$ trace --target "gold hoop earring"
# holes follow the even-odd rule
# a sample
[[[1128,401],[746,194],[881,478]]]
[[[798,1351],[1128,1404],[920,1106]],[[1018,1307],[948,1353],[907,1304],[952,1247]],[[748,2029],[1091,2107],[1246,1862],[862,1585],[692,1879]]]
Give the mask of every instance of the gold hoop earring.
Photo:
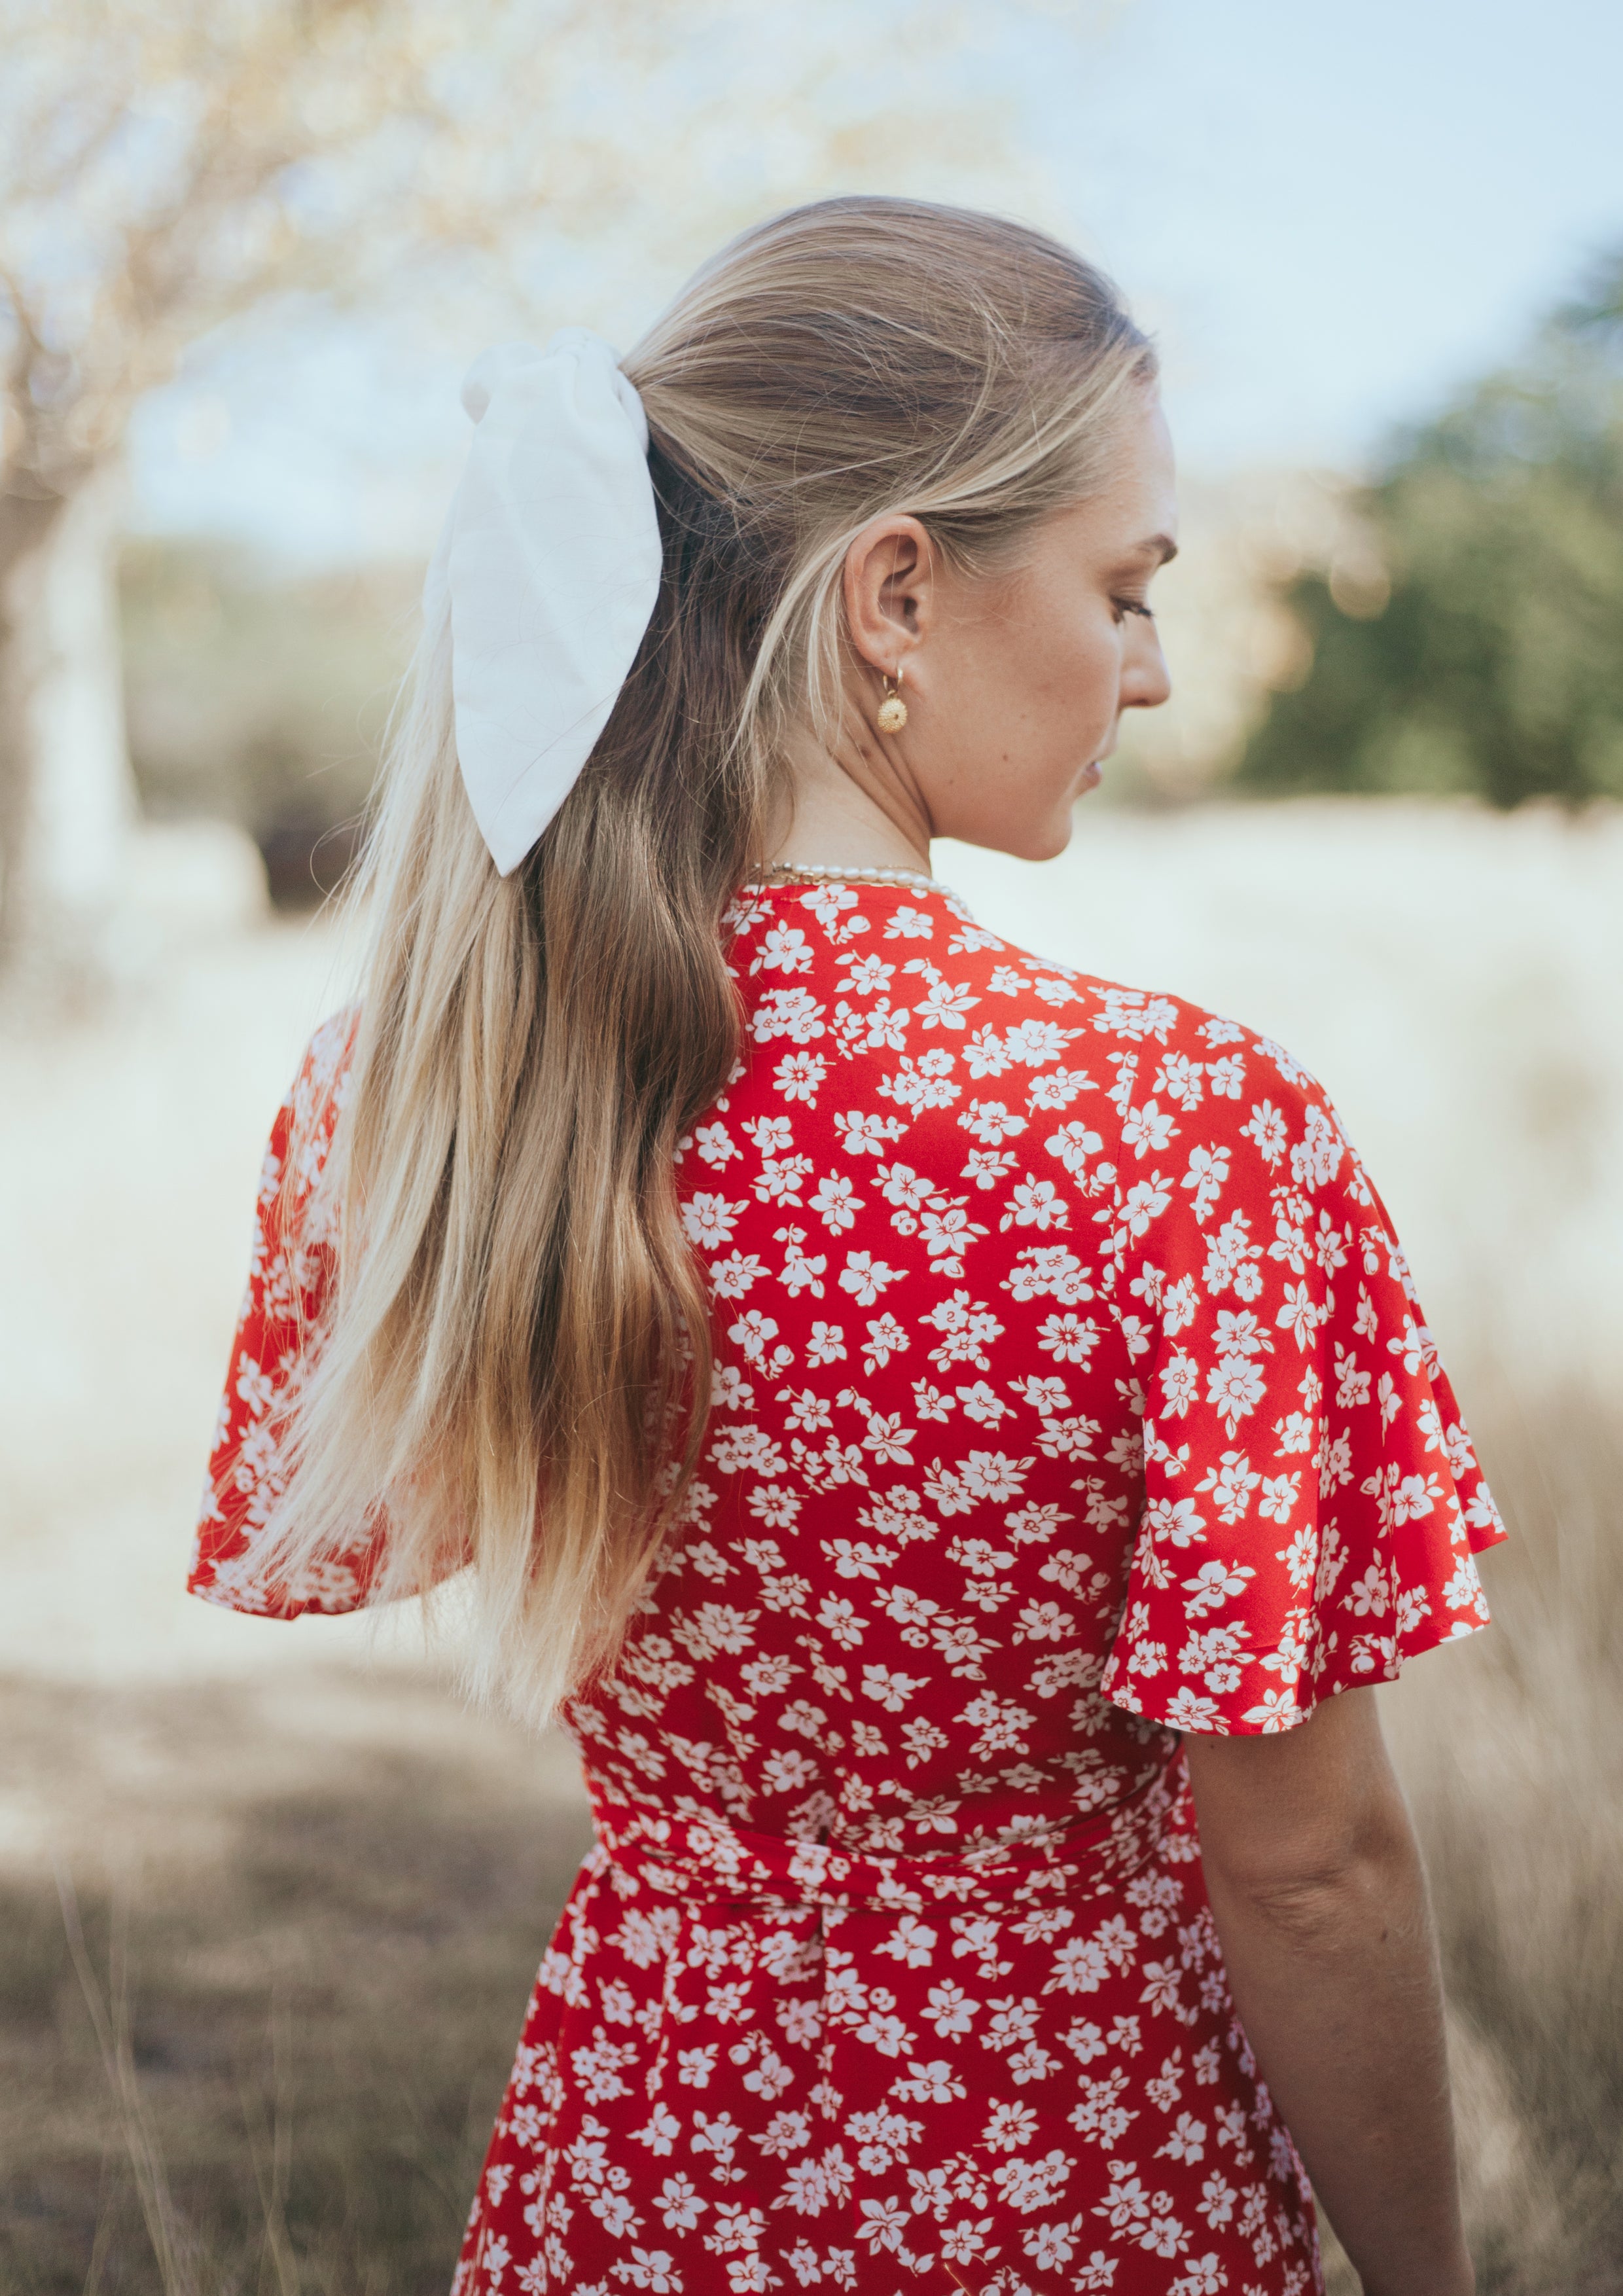
[[[900,693],[902,673],[900,665],[894,679],[887,675],[883,679],[885,693],[878,709],[876,721],[880,732],[888,734],[898,733],[905,727],[908,719],[907,706]]]

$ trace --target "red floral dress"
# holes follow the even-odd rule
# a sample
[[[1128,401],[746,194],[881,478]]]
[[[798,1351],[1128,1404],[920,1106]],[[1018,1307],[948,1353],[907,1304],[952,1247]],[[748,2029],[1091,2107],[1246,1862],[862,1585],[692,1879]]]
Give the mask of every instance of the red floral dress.
[[[1503,1535],[1385,1215],[1321,1089],[1279,1046],[1171,997],[1100,982],[1006,946],[943,893],[822,883],[746,891],[728,921],[748,1049],[730,1087],[681,1144],[678,1178],[687,1230],[709,1274],[717,1366],[705,1461],[683,1528],[609,1681],[570,1705],[599,1833],[543,1964],[470,2221],[456,2296],[955,2289],[1003,2296],[1299,2296],[1321,2285],[1310,2195],[1234,2011],[1205,1893],[1178,1734],[1275,1732],[1487,1619],[1471,1555]],[[293,1292],[319,1315],[326,1247],[277,1195],[294,1103],[272,1139],[261,1229],[192,1583],[207,1599],[287,1614],[365,1600],[367,1552],[336,1557],[302,1587],[267,1587],[254,1556],[279,1471],[266,1411],[299,1365]],[[346,1030],[318,1037],[296,1091],[319,1116],[342,1095]]]

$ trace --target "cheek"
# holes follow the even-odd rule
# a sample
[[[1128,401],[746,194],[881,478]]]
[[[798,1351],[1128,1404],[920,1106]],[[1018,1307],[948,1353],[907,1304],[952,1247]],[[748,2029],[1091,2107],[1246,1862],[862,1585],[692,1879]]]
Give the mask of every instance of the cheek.
[[[960,726],[977,719],[982,731],[989,720],[1023,748],[1038,742],[1045,750],[1065,727],[1080,737],[1084,726],[1113,720],[1119,684],[1121,647],[1114,619],[1106,608],[1060,616],[1045,610],[1013,617],[980,632],[962,651],[953,683],[963,711],[956,718]]]
[[[1075,702],[1113,709],[1119,688],[1122,652],[1121,632],[1111,611],[1101,610],[1078,617],[1076,623],[1065,632],[1062,660],[1066,684]]]
[[[1031,662],[1028,684],[1029,732],[1044,749],[1092,749],[1114,723],[1119,698],[1121,649],[1118,628],[1109,614],[1088,614],[1052,630]]]

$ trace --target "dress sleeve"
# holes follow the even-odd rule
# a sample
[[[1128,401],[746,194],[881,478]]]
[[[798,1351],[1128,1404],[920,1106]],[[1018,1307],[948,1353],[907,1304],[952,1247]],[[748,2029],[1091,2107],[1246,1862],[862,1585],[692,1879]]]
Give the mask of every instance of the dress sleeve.
[[[1113,1703],[1177,1729],[1221,1734],[1277,1732],[1302,1722],[1326,1695],[1397,1675],[1404,1660],[1488,1623],[1472,1555],[1505,1536],[1422,1313],[1391,1224],[1322,1090],[1283,1051],[1224,1021],[1206,1022],[1203,1064],[1176,1054],[1158,1070],[1147,1062],[1124,1123],[1113,1249],[1116,1312],[1144,1392],[1144,1496],[1124,1609],[1102,1686]]]
[[[338,1015],[317,1032],[274,1123],[260,1177],[245,1299],[234,1341],[196,1536],[187,1589],[207,1601],[250,1614],[291,1619],[306,1613],[349,1611],[365,1603],[381,1554],[382,1526],[375,1521],[356,1544],[309,1565],[293,1581],[269,1578],[263,1553],[268,1519],[287,1480],[279,1445],[279,1420],[299,1388],[331,1289],[335,1259],[318,1188],[348,1083],[357,1015]]]

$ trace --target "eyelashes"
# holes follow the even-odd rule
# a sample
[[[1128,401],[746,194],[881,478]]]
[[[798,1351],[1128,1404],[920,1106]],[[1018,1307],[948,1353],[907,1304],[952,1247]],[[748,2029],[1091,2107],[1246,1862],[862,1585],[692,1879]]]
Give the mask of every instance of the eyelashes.
[[[1113,602],[1122,614],[1133,614],[1152,621],[1155,618],[1153,611],[1146,602],[1119,597]]]

